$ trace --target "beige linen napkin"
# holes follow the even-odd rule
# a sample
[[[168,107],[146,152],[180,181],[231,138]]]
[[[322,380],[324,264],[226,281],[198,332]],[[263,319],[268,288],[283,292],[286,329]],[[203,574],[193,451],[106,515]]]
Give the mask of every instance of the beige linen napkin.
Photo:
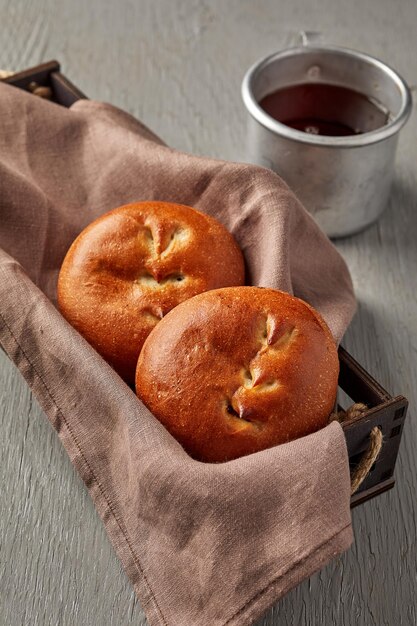
[[[157,199],[188,204],[216,217],[234,234],[246,257],[248,283],[287,290],[313,304],[325,317],[337,341],[341,338],[355,307],[350,277],[341,257],[277,175],[256,167],[191,156],[168,148],[130,115],[108,105],[82,99],[68,110],[0,83],[0,342],[22,373],[56,429],[69,456],[85,482],[151,625],[180,626],[248,625],[281,596],[349,546],[352,540],[349,504],[349,467],[341,425],[335,422],[319,432],[293,442],[223,464],[202,464],[191,459],[108,365],[62,317],[55,307],[56,283],[60,264],[71,242],[88,223],[107,210],[131,201]]]

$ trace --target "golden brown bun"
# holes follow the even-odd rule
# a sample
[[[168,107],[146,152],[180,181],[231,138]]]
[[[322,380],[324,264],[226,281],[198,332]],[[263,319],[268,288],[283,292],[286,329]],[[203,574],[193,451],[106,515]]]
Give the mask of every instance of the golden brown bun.
[[[87,227],[72,244],[63,262],[58,281],[58,302],[62,314],[113,367],[126,381],[133,382],[139,353],[147,336],[165,314],[181,302],[203,291],[244,283],[244,264],[242,255],[231,234],[216,220],[190,207],[164,202],[139,202],[120,207],[103,215]]]
[[[335,342],[325,322],[315,310],[303,301],[280,291],[251,287],[238,287],[211,291],[197,296],[181,304],[167,315],[148,337],[141,352],[136,373],[136,393],[191,456],[201,461],[220,462],[232,459],[306,435],[325,426],[335,403],[339,366]]]

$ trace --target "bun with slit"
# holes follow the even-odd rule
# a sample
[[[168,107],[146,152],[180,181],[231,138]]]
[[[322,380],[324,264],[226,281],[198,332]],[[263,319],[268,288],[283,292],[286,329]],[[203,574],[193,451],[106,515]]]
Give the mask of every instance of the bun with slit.
[[[339,365],[336,345],[328,327],[319,314],[304,301],[279,291],[254,287],[233,287],[200,294],[181,304],[173,310],[159,323],[146,340],[139,358],[136,374],[136,392],[141,399],[191,456],[200,461],[223,462],[304,436],[325,426],[335,403],[338,379]]]
[[[133,383],[138,356],[146,337],[165,315],[182,301],[207,290],[244,284],[244,264],[242,255],[234,239],[224,226],[211,217],[187,206],[164,202],[139,202],[120,207],[103,215],[87,227],[72,244],[63,262],[58,281],[58,304],[63,315],[115,369],[126,380]]]

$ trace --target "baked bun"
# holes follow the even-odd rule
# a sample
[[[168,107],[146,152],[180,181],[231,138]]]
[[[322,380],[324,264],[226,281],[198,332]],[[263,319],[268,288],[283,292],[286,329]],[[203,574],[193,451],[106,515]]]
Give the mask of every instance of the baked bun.
[[[338,380],[339,364],[335,342],[325,322],[313,308],[300,299],[279,291],[254,287],[238,287],[217,290],[198,295],[175,308],[156,327],[146,340],[139,358],[136,374],[136,390],[139,397],[193,458],[201,461],[216,462],[226,461],[304,436],[325,426],[335,403]]]
[[[244,264],[242,254],[231,234],[216,220],[190,207],[166,202],[139,202],[120,207],[105,214],[92,223],[77,237],[65,257],[58,280],[58,304],[63,315],[114,368],[126,380],[133,383],[138,356],[146,337],[166,313],[183,301],[205,290],[244,284]]]

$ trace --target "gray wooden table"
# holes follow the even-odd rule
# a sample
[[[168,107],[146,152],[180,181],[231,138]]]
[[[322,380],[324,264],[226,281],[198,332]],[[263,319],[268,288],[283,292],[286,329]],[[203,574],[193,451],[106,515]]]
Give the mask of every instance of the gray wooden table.
[[[0,68],[22,69],[54,57],[61,61],[65,73],[92,98],[108,101],[133,113],[175,148],[235,160],[244,159],[245,116],[239,92],[243,71],[259,57],[288,45],[299,29],[322,31],[327,41],[369,52],[391,63],[412,85],[417,82],[417,5],[415,0],[323,0],[319,3],[290,0],[89,0],[0,0]],[[336,243],[351,268],[360,308],[344,340],[345,346],[392,394],[403,393],[411,404],[396,471],[396,488],[353,511],[356,544],[349,552],[291,592],[260,621],[258,626],[294,625],[416,626],[417,622],[417,530],[416,391],[417,368],[417,116],[414,112],[400,140],[396,179],[389,207],[380,222],[362,234]],[[1,352],[0,357],[0,626],[31,625],[94,626],[146,624],[142,610],[116,557],[84,487],[69,462],[55,434],[20,376]]]

